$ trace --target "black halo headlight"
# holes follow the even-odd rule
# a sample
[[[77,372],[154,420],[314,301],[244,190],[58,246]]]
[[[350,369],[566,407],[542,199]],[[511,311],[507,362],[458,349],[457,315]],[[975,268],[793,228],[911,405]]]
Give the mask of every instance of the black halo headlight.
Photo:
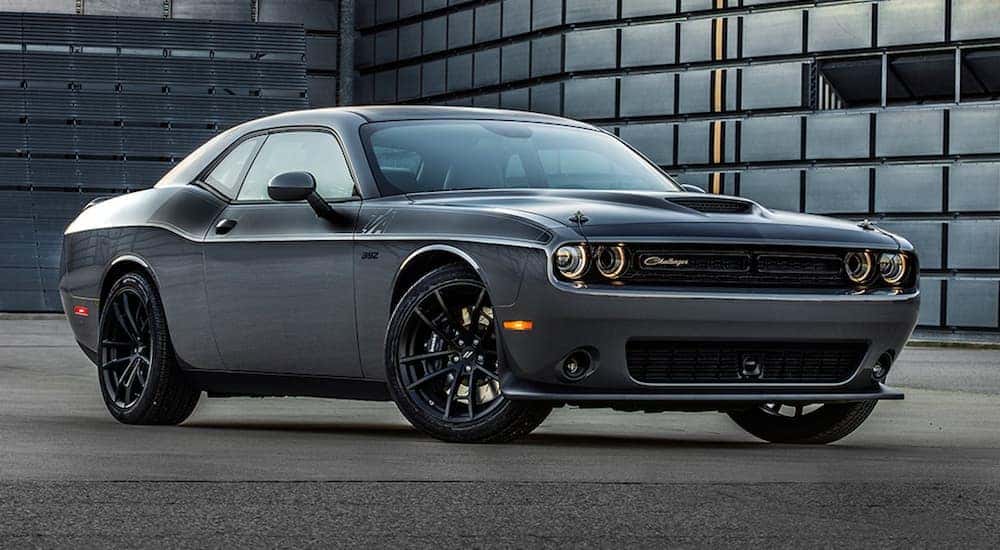
[[[586,272],[588,265],[588,258],[586,246],[581,245],[565,245],[558,248],[554,255],[554,259],[555,267],[562,276],[569,279],[578,279]]]
[[[898,253],[882,253],[879,258],[879,268],[882,278],[887,284],[895,286],[903,282],[906,278],[908,270],[908,263],[905,255]]]
[[[597,246],[594,252],[595,264],[599,273],[603,276],[609,279],[617,279],[624,271],[627,265],[625,248],[621,245],[605,246]]]
[[[846,273],[851,282],[861,285],[869,282],[874,271],[874,262],[872,254],[866,251],[864,252],[850,252],[845,256],[844,263]]]

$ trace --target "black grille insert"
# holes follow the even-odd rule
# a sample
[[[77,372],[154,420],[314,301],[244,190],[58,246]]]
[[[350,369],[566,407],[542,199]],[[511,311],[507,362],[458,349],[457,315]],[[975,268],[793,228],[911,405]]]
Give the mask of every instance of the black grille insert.
[[[638,381],[648,383],[746,383],[750,384],[787,383],[838,383],[846,381],[855,373],[867,350],[867,344],[862,342],[749,342],[727,341],[665,341],[633,340],[626,344],[627,367],[631,376]]]
[[[685,197],[681,198],[669,199],[670,202],[704,213],[743,214],[751,212],[752,208],[752,203],[744,201],[725,199],[709,198]]]
[[[645,245],[634,249],[630,267],[621,277],[625,283],[660,284],[709,287],[724,286],[791,288],[853,288],[844,275],[843,252],[814,249],[748,248],[711,249],[679,245]]]

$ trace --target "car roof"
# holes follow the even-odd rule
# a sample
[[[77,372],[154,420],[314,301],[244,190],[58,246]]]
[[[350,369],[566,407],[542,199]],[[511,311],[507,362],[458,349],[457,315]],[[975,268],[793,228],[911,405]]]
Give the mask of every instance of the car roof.
[[[557,124],[582,128],[595,129],[592,125],[570,119],[544,114],[523,111],[466,107],[442,106],[376,105],[378,106],[354,106],[308,110],[320,114],[333,111],[346,111],[357,115],[371,122],[454,119],[495,120],[535,122]]]

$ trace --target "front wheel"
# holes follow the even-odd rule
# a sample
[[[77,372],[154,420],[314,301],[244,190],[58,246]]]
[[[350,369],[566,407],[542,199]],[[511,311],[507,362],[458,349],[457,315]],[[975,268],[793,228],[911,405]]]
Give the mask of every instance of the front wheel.
[[[810,444],[824,444],[836,441],[846,436],[858,428],[869,416],[877,404],[876,400],[858,402],[821,404],[800,404],[766,403],[750,409],[728,412],[729,416],[742,428],[758,438],[775,443]]]
[[[391,317],[386,337],[386,364],[389,389],[401,413],[418,429],[436,438],[451,442],[505,442],[527,434],[541,424],[552,408],[546,404],[511,401],[502,394],[499,375],[500,361],[494,316],[487,290],[474,271],[461,265],[450,265],[436,269],[422,278],[405,293]]]

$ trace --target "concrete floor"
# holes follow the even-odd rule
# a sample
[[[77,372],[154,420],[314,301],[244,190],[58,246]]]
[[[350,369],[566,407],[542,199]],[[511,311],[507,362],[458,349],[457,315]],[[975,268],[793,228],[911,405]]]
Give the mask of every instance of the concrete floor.
[[[889,381],[908,390],[906,401],[882,403],[862,429],[835,445],[819,447],[770,446],[745,435],[723,415],[712,413],[646,414],[560,408],[532,437],[504,446],[449,445],[421,436],[407,425],[392,404],[306,399],[205,399],[188,422],[179,427],[133,427],[116,424],[103,409],[93,368],[76,347],[63,320],[0,319],[0,546],[265,546],[398,545],[407,547],[644,546],[820,546],[1000,545],[1000,350],[907,348]]]

